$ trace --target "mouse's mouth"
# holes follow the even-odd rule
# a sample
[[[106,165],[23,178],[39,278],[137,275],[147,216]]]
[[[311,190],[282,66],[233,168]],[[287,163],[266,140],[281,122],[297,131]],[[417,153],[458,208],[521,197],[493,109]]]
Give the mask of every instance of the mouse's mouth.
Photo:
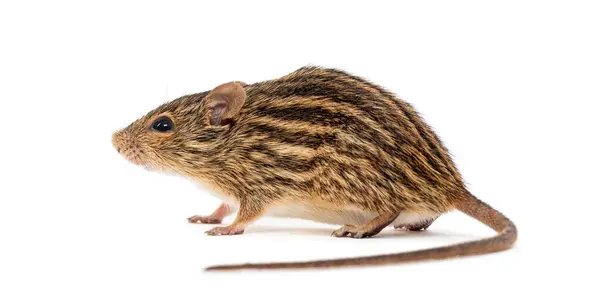
[[[122,154],[127,160],[136,165],[141,166],[146,166],[142,158],[142,154],[144,153],[138,151],[135,149],[126,151]]]

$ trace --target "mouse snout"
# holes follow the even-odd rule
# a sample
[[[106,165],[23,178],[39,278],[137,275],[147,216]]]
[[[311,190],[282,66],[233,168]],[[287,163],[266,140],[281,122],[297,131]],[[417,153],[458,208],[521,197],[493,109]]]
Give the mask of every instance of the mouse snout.
[[[112,135],[112,141],[113,147],[118,151],[116,152],[121,153],[121,147],[119,141],[120,132],[117,132]]]
[[[130,147],[129,148],[128,144],[132,144],[130,140],[131,140],[129,136],[125,131],[121,130],[122,131],[115,132],[112,136],[112,144],[116,151],[120,154],[126,156]]]
[[[112,135],[112,142],[113,146],[117,151],[120,154],[126,159],[131,162],[137,165],[145,164],[146,160],[146,153],[140,146],[137,142],[137,139],[134,138],[128,130],[122,130],[117,132]]]

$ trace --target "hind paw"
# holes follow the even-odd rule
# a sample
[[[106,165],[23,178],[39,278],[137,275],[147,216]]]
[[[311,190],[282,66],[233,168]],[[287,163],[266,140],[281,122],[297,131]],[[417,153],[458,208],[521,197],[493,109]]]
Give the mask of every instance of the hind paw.
[[[332,233],[332,236],[339,237],[346,237],[348,236],[354,238],[363,238],[370,237],[377,234],[378,232],[365,229],[364,228],[351,225],[345,225],[340,228],[336,230]]]
[[[402,229],[410,231],[422,231],[427,230],[428,227],[432,224],[434,220],[427,220],[417,223],[413,224],[401,225],[395,225],[394,228],[397,229]]]

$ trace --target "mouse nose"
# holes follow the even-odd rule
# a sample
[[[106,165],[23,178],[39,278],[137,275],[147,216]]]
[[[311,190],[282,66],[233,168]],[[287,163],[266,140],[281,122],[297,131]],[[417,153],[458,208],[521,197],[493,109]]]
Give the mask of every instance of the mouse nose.
[[[118,133],[114,133],[112,137],[112,143],[115,148],[119,154],[120,152],[121,154],[121,149],[119,143],[119,133],[117,132]]]

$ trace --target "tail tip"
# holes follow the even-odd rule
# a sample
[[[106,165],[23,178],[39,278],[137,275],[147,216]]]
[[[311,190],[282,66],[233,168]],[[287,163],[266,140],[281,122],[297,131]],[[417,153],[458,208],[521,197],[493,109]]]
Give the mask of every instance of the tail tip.
[[[214,265],[216,266],[211,266],[204,268],[205,273],[206,272],[212,272],[231,271],[238,270],[247,269],[251,267],[251,265]]]
[[[204,268],[204,271],[207,272],[216,272],[226,270],[222,267],[224,266],[211,266]]]

